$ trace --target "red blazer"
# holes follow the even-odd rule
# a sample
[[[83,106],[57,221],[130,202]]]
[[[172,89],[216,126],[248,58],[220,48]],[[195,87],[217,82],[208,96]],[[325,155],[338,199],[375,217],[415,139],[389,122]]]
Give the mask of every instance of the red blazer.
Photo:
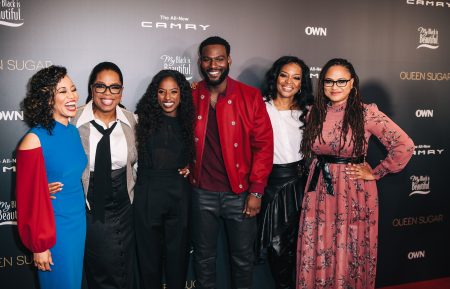
[[[227,93],[225,97],[219,99],[216,105],[216,113],[219,135],[224,162],[231,188],[234,193],[239,194],[245,191],[263,193],[272,168],[273,158],[273,135],[271,123],[261,95],[257,89],[227,77]],[[203,160],[203,156],[210,100],[210,95],[205,82],[201,81],[193,91],[193,99],[196,110],[195,140],[196,156],[193,165],[193,173],[190,180],[194,186],[198,186],[198,179]]]

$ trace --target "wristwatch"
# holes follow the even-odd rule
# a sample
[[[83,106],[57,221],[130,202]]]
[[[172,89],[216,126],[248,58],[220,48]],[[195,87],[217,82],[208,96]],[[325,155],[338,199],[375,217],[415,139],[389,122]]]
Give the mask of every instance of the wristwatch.
[[[263,195],[261,193],[257,193],[254,192],[250,193],[251,195],[259,199],[261,199]]]

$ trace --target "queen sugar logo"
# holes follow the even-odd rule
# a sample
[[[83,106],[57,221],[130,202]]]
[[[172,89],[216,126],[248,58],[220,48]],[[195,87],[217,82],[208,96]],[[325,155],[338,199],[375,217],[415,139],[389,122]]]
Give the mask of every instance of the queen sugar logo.
[[[408,195],[410,196],[418,194],[421,195],[426,195],[430,193],[430,177],[428,176],[417,176],[413,175],[410,177],[411,183],[411,188],[412,192]]]
[[[419,45],[417,49],[421,48],[436,49],[439,47],[438,38],[438,30],[436,29],[426,28],[420,27],[418,28],[419,36]]]
[[[18,27],[23,26],[24,22],[21,15],[21,4],[19,0],[1,0],[0,13],[0,25],[12,27]]]
[[[0,226],[5,225],[17,225],[17,216],[16,205],[16,201],[9,201],[11,202],[4,201],[0,201]]]
[[[162,60],[163,64],[163,69],[166,69],[175,70],[181,73],[185,76],[188,81],[192,79],[193,77],[191,67],[191,60],[189,57],[181,56],[177,56],[163,55],[159,58]]]

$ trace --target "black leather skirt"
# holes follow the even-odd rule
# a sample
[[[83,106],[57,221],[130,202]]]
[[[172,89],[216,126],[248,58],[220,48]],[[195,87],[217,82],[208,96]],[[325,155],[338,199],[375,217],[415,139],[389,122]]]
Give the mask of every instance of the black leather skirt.
[[[262,202],[262,208],[259,217],[259,228],[256,248],[257,256],[261,257],[261,253],[266,248],[270,247],[279,254],[290,241],[290,231],[298,228],[299,218],[301,207],[305,183],[304,177],[300,177],[300,162],[295,162],[286,164],[274,164],[268,182]]]

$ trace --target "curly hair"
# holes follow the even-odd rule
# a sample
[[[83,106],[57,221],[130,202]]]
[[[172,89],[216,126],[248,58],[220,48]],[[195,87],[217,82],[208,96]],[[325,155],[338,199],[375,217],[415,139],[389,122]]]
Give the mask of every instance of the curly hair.
[[[27,93],[21,105],[24,112],[24,118],[26,123],[31,127],[40,126],[44,128],[51,134],[56,122],[53,118],[53,104],[57,85],[67,74],[67,70],[65,67],[52,65],[46,68],[41,69],[31,77],[27,87]]]
[[[263,95],[266,102],[268,102],[277,98],[277,79],[283,66],[293,63],[299,65],[301,69],[301,87],[299,91],[294,95],[294,102],[291,109],[297,109],[302,112],[299,119],[303,124],[299,129],[304,129],[305,118],[307,114],[307,107],[313,103],[312,84],[310,76],[310,70],[308,66],[304,62],[304,61],[294,56],[282,56],[274,62],[272,66],[266,74],[265,79],[263,91]]]
[[[344,148],[347,142],[347,136],[349,128],[351,129],[351,138],[347,145],[354,144],[352,155],[361,156],[364,152],[364,146],[367,144],[364,136],[364,108],[361,96],[359,92],[359,79],[352,64],[345,59],[336,58],[328,61],[320,72],[318,84],[318,92],[308,118],[301,148],[301,152],[307,157],[312,157],[312,147],[317,137],[320,143],[325,143],[322,133],[323,127],[327,112],[327,107],[331,104],[324,92],[324,83],[325,75],[332,66],[341,66],[347,69],[353,79],[353,87],[350,92],[344,114],[342,128],[340,137],[341,141],[341,146],[339,152]]]
[[[138,123],[136,127],[136,136],[138,149],[138,153],[144,158],[150,155],[146,148],[146,143],[150,136],[160,128],[162,121],[162,117],[163,111],[158,102],[157,97],[159,86],[162,81],[169,77],[175,80],[180,89],[180,103],[177,109],[177,117],[182,127],[183,140],[187,153],[186,160],[188,164],[193,160],[195,155],[194,144],[194,119],[195,109],[193,103],[191,88],[189,83],[186,79],[184,75],[177,71],[173,70],[162,70],[154,76],[146,91],[137,104],[136,109],[136,113],[138,117]]]

